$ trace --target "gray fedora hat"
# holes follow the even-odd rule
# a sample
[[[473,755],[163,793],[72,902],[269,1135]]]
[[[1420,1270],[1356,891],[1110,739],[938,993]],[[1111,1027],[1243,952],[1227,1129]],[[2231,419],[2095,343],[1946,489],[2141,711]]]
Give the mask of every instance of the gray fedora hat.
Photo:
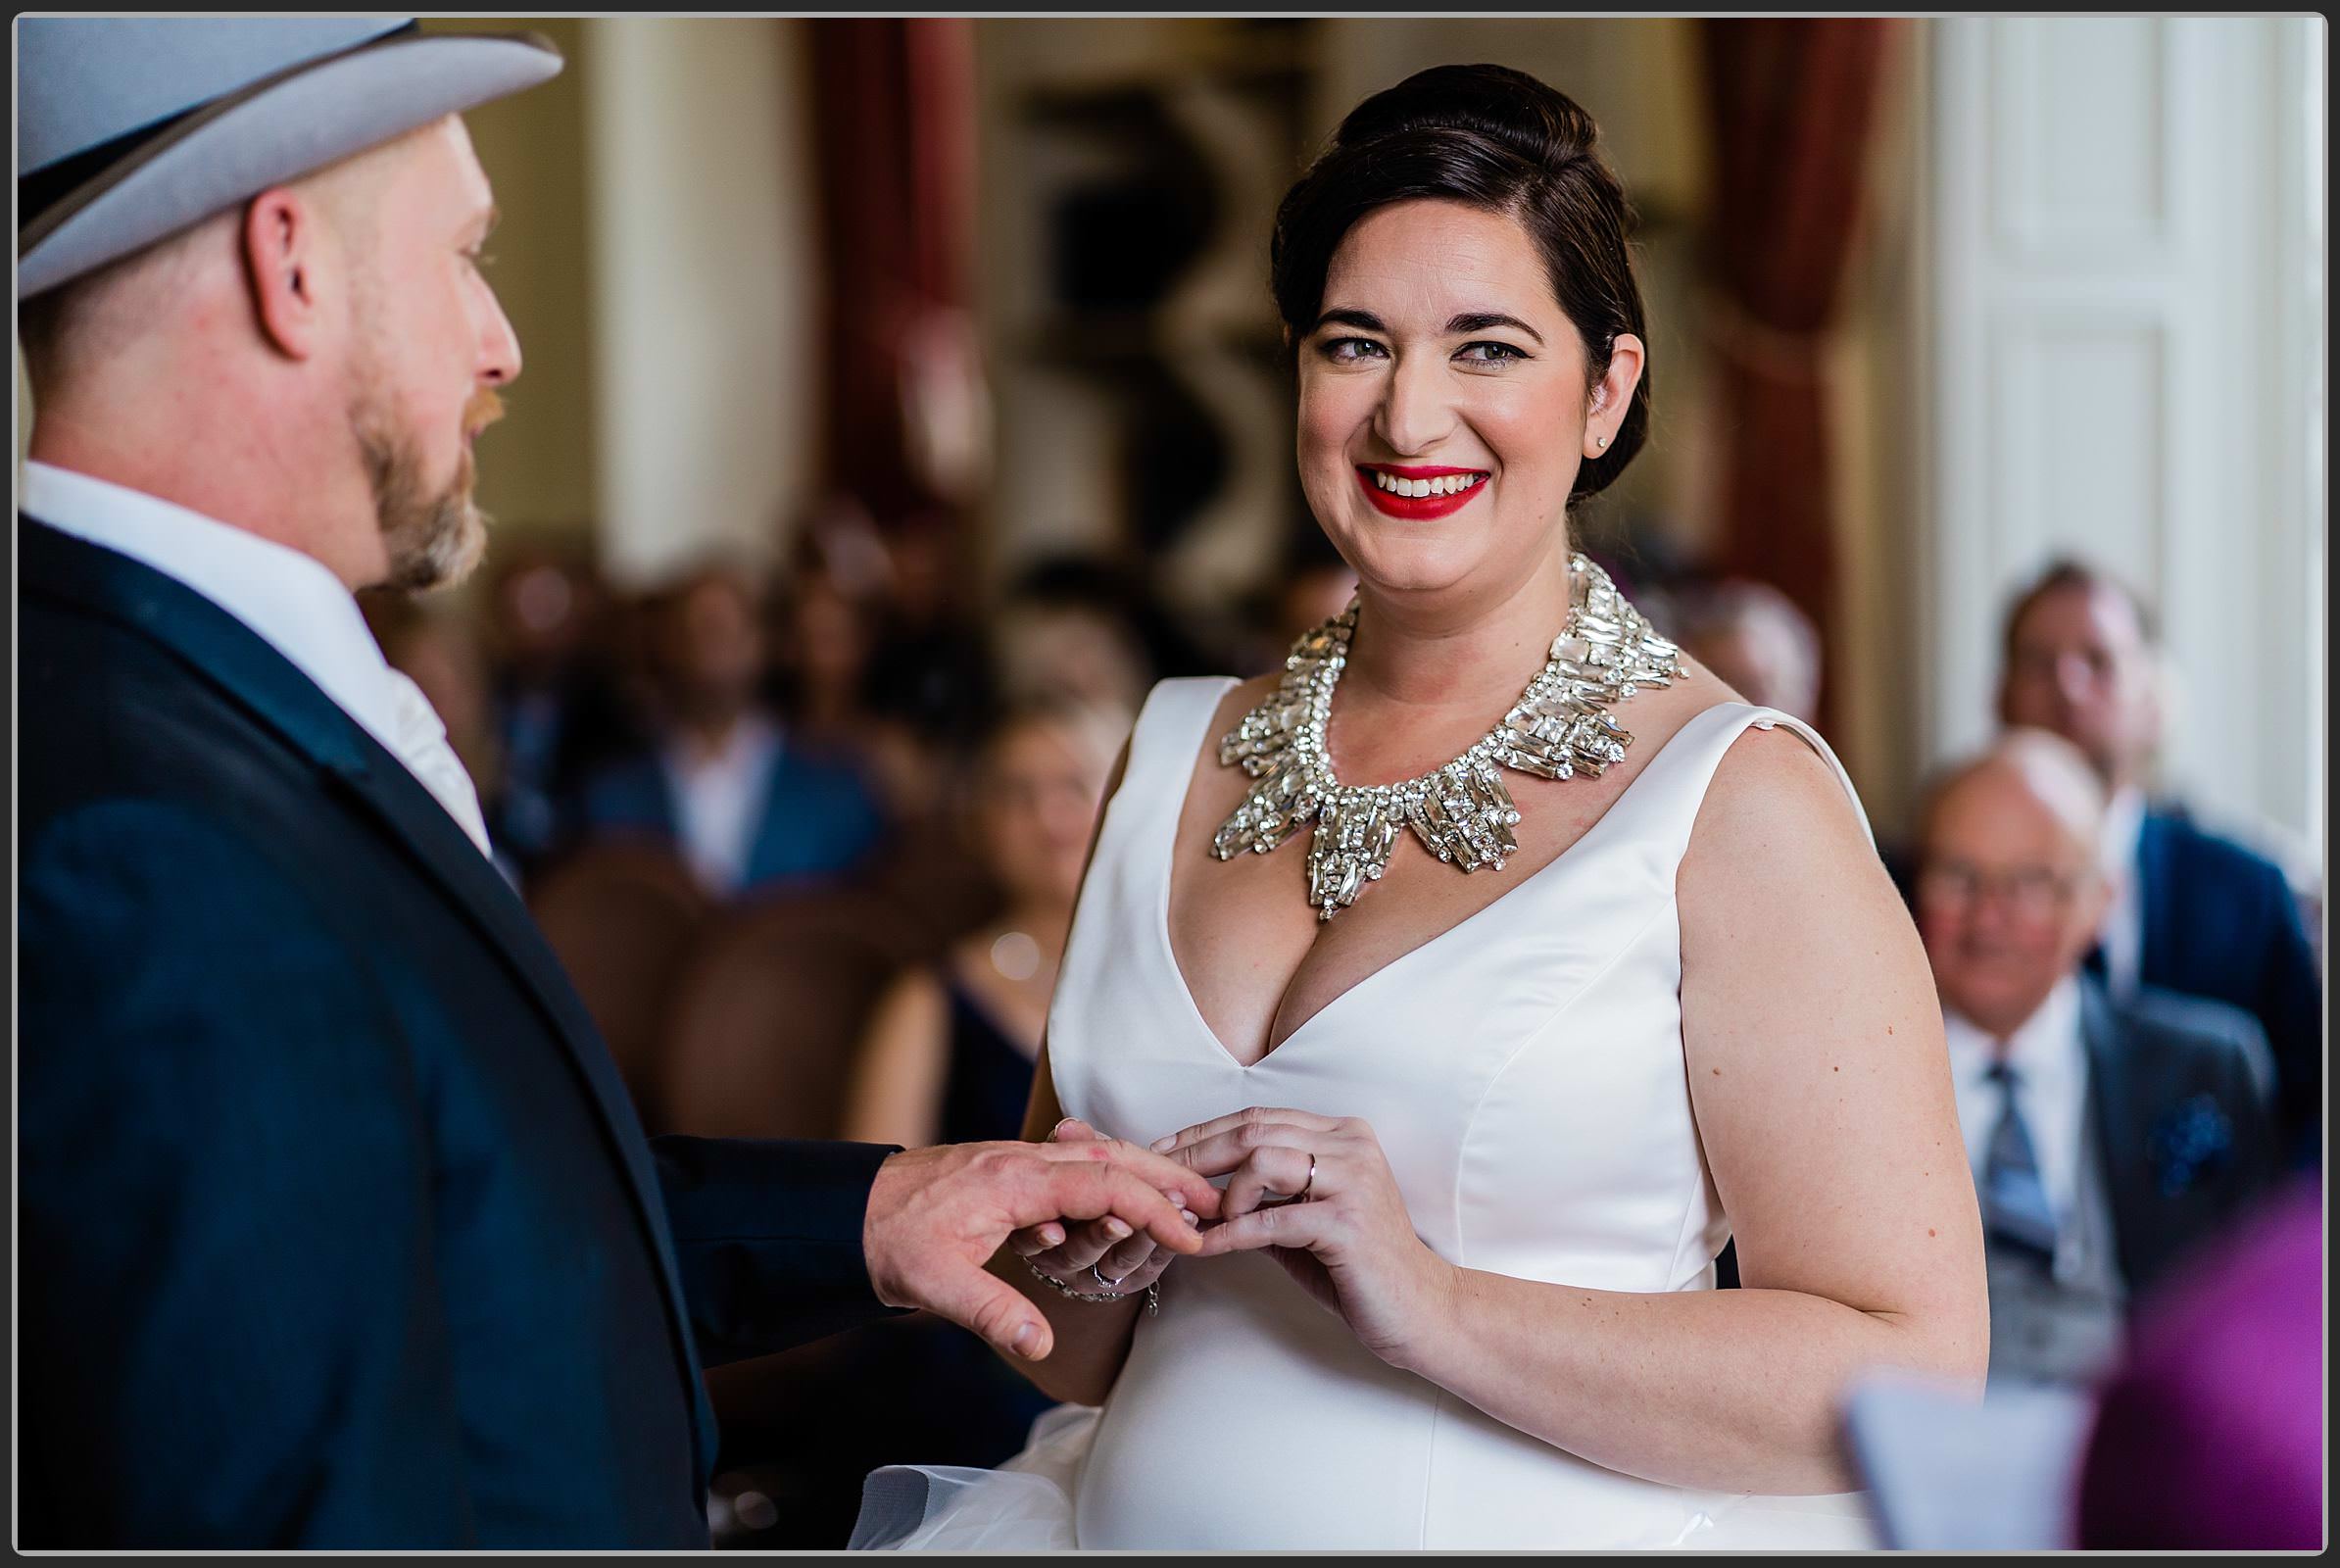
[[[17,22],[18,97],[19,299],[30,298],[144,248],[268,189],[438,120],[550,79],[563,65],[558,50],[536,35],[436,34],[401,18],[25,17]]]

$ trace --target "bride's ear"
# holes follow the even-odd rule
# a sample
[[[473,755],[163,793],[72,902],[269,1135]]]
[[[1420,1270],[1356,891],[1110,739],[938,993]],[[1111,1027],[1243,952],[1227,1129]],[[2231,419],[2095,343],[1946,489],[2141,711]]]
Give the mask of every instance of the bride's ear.
[[[1600,458],[1613,441],[1626,416],[1645,366],[1646,352],[1642,339],[1633,333],[1621,333],[1611,340],[1608,368],[1591,388],[1583,444],[1584,457],[1590,459]]]

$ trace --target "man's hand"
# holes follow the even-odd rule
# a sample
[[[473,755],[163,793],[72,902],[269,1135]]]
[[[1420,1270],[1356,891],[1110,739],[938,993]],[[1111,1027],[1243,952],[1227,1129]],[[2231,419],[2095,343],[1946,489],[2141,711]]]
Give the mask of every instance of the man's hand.
[[[993,1142],[913,1150],[891,1156],[880,1167],[864,1220],[863,1245],[874,1292],[887,1305],[923,1307],[971,1329],[999,1350],[1038,1360],[1052,1348],[1052,1332],[1037,1305],[985,1268],[1012,1232],[1046,1224],[1067,1225],[1113,1216],[1171,1252],[1192,1254],[1201,1247],[1200,1235],[1179,1210],[1215,1218],[1220,1197],[1209,1181],[1186,1166],[1116,1139],[1066,1143]]]
[[[1069,1225],[1054,1221],[1019,1230],[1009,1237],[1006,1247],[1034,1268],[1082,1292],[1099,1289],[1087,1278],[1093,1265],[1099,1281],[1108,1281],[1124,1295],[1135,1295],[1155,1284],[1176,1254],[1113,1217]],[[1102,1141],[1104,1136],[1076,1118],[1067,1116],[1052,1130],[1048,1142],[1074,1143]],[[1199,1216],[1182,1208],[1182,1214],[1192,1222]]]

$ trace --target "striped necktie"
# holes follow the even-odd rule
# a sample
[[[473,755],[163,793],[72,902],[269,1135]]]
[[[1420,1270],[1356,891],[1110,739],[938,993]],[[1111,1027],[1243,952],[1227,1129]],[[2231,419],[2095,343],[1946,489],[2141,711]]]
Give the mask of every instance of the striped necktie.
[[[2016,1102],[2018,1075],[2006,1062],[1995,1061],[1986,1074],[2000,1088],[2002,1108],[1987,1149],[1979,1195],[1985,1231],[1990,1240],[2031,1254],[2044,1264],[2053,1263],[2059,1228],[2037,1165],[2033,1145]]]

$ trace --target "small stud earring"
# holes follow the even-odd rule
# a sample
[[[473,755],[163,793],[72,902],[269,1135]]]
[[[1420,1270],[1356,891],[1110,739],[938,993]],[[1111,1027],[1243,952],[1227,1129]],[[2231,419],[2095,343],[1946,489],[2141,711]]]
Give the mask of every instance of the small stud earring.
[[[1609,437],[1604,435],[1596,437],[1596,444],[1604,450],[1609,443]]]

